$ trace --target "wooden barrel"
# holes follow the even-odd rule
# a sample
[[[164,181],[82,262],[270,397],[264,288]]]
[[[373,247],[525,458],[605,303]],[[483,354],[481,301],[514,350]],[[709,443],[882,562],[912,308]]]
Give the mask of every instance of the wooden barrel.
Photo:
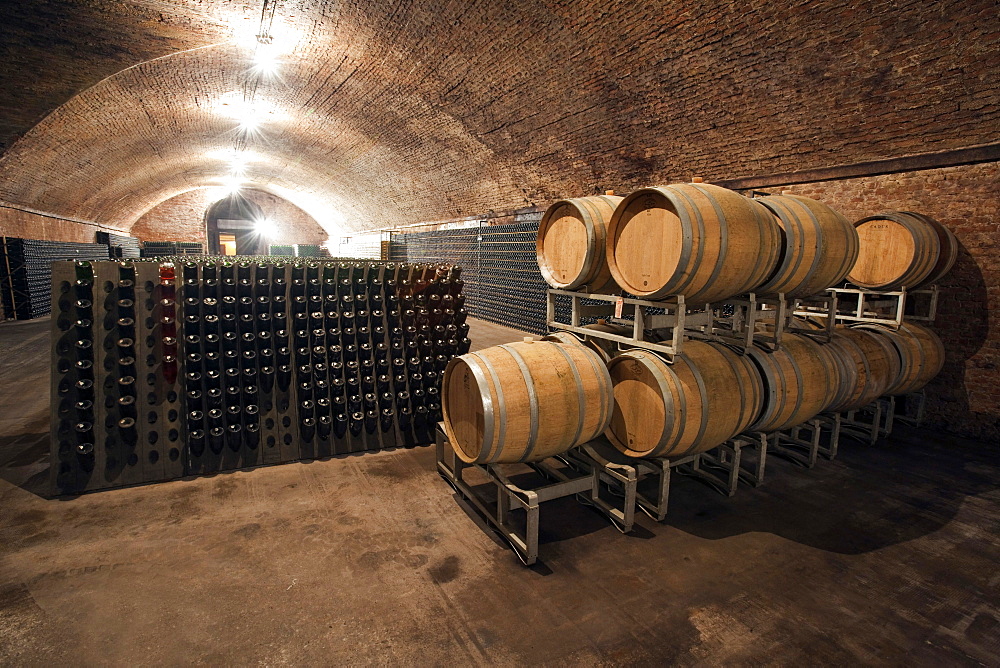
[[[840,412],[859,409],[886,393],[899,374],[899,361],[895,351],[876,335],[861,329],[847,328],[841,326],[836,329],[829,344],[823,347],[832,354],[839,373],[839,385],[834,398],[826,410]]]
[[[605,253],[607,223],[618,203],[624,198],[610,195],[566,199],[556,202],[547,209],[540,223],[536,239],[536,253],[538,265],[544,280],[554,288],[573,290],[587,285],[591,292],[600,292],[614,289],[614,283],[607,265]]]
[[[611,382],[606,366],[597,354],[583,345],[540,341],[507,344],[456,357],[447,366],[443,380],[442,397],[445,431],[458,456],[467,463],[491,463],[537,461],[559,454],[603,433],[610,422],[613,399]]]
[[[765,295],[784,293],[787,297],[796,298],[814,295],[842,282],[856,262],[859,245],[858,235],[851,223],[839,213],[820,202],[809,198],[791,195],[764,196],[756,200],[766,207],[775,217],[781,233],[781,250],[777,267],[765,283],[756,289],[757,293]]]
[[[707,451],[746,429],[760,410],[763,390],[760,379],[747,359],[721,345],[697,341],[684,341],[684,354],[676,356],[671,366],[649,351],[635,349],[627,351],[611,360],[609,368],[614,389],[614,412],[606,437],[622,452],[633,457],[660,456],[675,457]]]
[[[897,372],[882,394],[898,395],[912,393],[922,388],[940,372],[944,365],[945,353],[943,343],[936,333],[924,326],[910,322],[901,324],[898,330],[878,325],[857,325],[853,329],[867,330],[888,342],[898,358]]]
[[[566,343],[577,343],[587,346],[599,355],[606,364],[618,353],[618,342],[593,336],[581,335],[568,332],[554,332],[545,336],[542,340]],[[630,334],[631,330],[625,327],[602,321],[585,326],[583,328],[626,336]]]
[[[611,272],[620,287],[636,296],[652,298],[683,295],[689,303],[702,304],[717,301],[752,290],[765,281],[773,272],[778,260],[779,232],[773,216],[764,206],[731,190],[701,183],[646,188],[636,191],[621,201],[610,220],[607,237],[607,257]]]
[[[803,423],[827,408],[836,396],[839,384],[838,369],[832,355],[821,345],[802,335],[785,332],[782,337],[781,348],[776,351],[766,351],[756,346],[748,350],[749,357],[755,364],[764,384],[764,399],[762,411],[748,430],[753,431],[770,432],[787,428]]]
[[[884,290],[912,289],[938,280],[950,270],[957,258],[958,244],[953,234],[933,218],[913,212],[897,211],[884,213],[862,219],[854,223],[860,242],[857,260],[847,277],[850,282],[864,288]]]

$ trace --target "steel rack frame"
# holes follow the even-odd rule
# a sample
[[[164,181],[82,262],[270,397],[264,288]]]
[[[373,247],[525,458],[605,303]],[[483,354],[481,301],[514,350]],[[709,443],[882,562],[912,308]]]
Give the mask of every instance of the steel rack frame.
[[[864,407],[843,413],[840,415],[841,435],[853,438],[869,445],[874,445],[880,437],[887,436],[891,433],[892,423],[891,417],[892,405],[889,397],[881,397]],[[866,414],[871,419],[865,419]]]
[[[609,447],[598,449],[593,446],[606,440],[602,437],[572,449],[560,458],[573,467],[596,476],[595,486],[590,497],[585,499],[578,495],[578,501],[594,506],[603,514],[623,533],[630,533],[633,527],[637,500],[639,473],[633,464],[614,458],[615,449]],[[607,490],[610,496],[620,500],[617,505],[608,501],[601,495],[601,490]]]
[[[839,299],[836,293],[827,292],[803,298],[796,298],[791,303],[789,317],[789,324],[785,330],[798,334],[806,336],[820,342],[827,343],[831,341],[837,324],[836,315],[838,311]],[[795,316],[806,317],[813,316],[825,318],[825,328],[821,330],[809,330],[794,325],[791,318]]]
[[[546,321],[549,328],[612,341],[622,345],[647,349],[664,355],[669,363],[675,355],[682,354],[684,339],[694,339],[723,343],[741,349],[743,353],[756,343],[774,350],[780,348],[782,333],[787,329],[792,310],[783,294],[773,298],[749,293],[716,303],[690,306],[683,296],[657,301],[613,295],[550,289],[547,293],[547,310]],[[630,336],[587,329],[581,325],[582,319],[590,317],[603,318],[611,322],[633,328]],[[568,297],[570,301],[570,322],[561,322],[558,317],[556,297]],[[826,310],[816,312],[828,316],[835,310],[835,300],[826,299]],[[663,331],[663,340],[652,340],[646,336],[646,330]],[[771,332],[757,332],[756,324],[772,321]],[[661,309],[663,314],[648,314],[647,309]],[[583,304],[584,299],[605,302],[601,304]],[[826,339],[830,336],[831,327],[826,333]],[[814,336],[824,334],[811,331]]]
[[[767,458],[770,447],[768,440],[763,434],[750,433],[737,436],[729,440],[713,449],[699,455],[699,459],[693,467],[695,472],[729,498],[735,494],[740,481],[755,487],[763,485]],[[748,461],[743,453],[745,447],[757,452],[756,460]],[[725,475],[715,475],[710,469],[721,469]]]
[[[582,469],[565,459],[555,458],[523,465],[543,477],[547,483],[528,489],[513,482],[504,464],[467,464],[457,457],[443,430],[443,423],[438,423],[435,432],[436,459],[438,472],[450,486],[478,511],[510,546],[521,561],[529,567],[537,562],[539,548],[538,540],[541,503],[547,501],[573,496],[603,513],[621,530],[616,518],[628,516],[628,504],[624,504],[619,514],[606,512],[611,506],[599,497],[600,474],[598,468]],[[490,499],[476,492],[464,478],[466,469],[478,469],[496,489],[496,500]],[[526,512],[526,524],[523,532],[510,519],[511,510],[520,508]],[[565,468],[561,469],[554,464],[562,464]]]
[[[911,426],[920,426],[925,418],[926,402],[926,392],[922,389],[916,392],[903,395],[884,397],[888,407],[887,425],[886,429],[890,432],[896,420]],[[898,401],[901,397],[904,401],[902,406],[906,412],[901,414],[898,410]],[[914,405],[910,406],[912,401]]]
[[[621,453],[602,438],[583,445],[576,449],[608,475],[601,475],[600,480],[612,494],[624,499],[625,506],[637,508],[656,521],[664,521],[668,512],[672,471],[701,480],[724,496],[733,497],[740,481],[755,487],[763,483],[768,445],[767,439],[761,434],[749,434],[734,438],[708,452],[673,458],[631,458]],[[749,464],[742,451],[747,447],[758,450],[756,459]],[[621,479],[616,480],[613,471],[628,473],[627,484]]]
[[[935,321],[940,289],[936,284],[923,289],[908,291],[905,287],[898,291],[876,291],[859,288],[831,288],[826,291],[836,299],[835,318],[839,323],[865,323],[886,325],[896,329],[906,320],[931,322]],[[904,315],[907,302],[917,296],[927,298],[925,313],[910,315]],[[813,306],[804,304],[796,306],[795,315],[806,316],[825,315],[822,311]]]
[[[821,414],[804,423],[769,435],[771,442],[771,450],[774,454],[799,464],[807,468],[813,468],[821,455],[831,461],[837,456],[842,419],[840,414]],[[824,440],[824,431],[829,432]]]

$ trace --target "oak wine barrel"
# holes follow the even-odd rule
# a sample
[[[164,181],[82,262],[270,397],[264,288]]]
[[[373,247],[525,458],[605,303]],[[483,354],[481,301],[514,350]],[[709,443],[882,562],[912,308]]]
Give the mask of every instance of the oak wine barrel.
[[[592,292],[597,293],[614,289],[615,285],[607,264],[605,253],[607,223],[617,205],[623,198],[611,195],[603,195],[560,200],[549,207],[541,219],[536,239],[536,254],[538,265],[544,280],[553,288],[571,290],[586,286]]]
[[[832,354],[839,371],[839,386],[834,399],[826,410],[840,412],[860,409],[886,393],[899,375],[899,360],[895,351],[876,335],[861,329],[840,326],[835,329],[831,341],[823,346]]]
[[[674,364],[668,364],[650,351],[632,349],[610,360],[609,369],[614,389],[614,407],[612,420],[606,436],[618,450],[631,457],[678,456],[706,452],[746,429],[760,411],[763,390],[760,379],[748,360],[722,345],[698,341],[685,341],[683,354],[675,356]]]
[[[929,216],[907,211],[895,211],[864,218],[854,223],[860,242],[857,260],[846,279],[859,287],[889,291],[904,288],[911,289],[937,281],[951,269],[957,259],[958,245],[956,238],[948,229]]]
[[[883,394],[901,395],[918,391],[934,378],[943,368],[945,357],[944,345],[937,334],[927,327],[911,322],[905,322],[896,330],[875,324],[854,326],[854,329],[866,330],[888,341],[898,358],[898,371]]]
[[[819,293],[842,282],[856,262],[859,244],[858,235],[851,223],[839,213],[822,203],[806,197],[791,195],[774,195],[756,199],[775,216],[781,235],[781,249],[777,267],[765,283],[756,288],[757,293],[767,295],[782,293],[791,298],[805,297]]]
[[[781,348],[775,351],[766,351],[756,346],[748,349],[748,356],[756,366],[764,383],[764,402],[760,414],[750,427],[750,431],[770,432],[785,429],[805,422],[827,408],[836,396],[839,384],[839,372],[832,356],[822,345],[803,335],[785,332],[782,337]]]
[[[610,377],[602,359],[586,346],[546,341],[530,341],[496,346],[454,358],[446,368],[442,389],[442,403],[445,431],[458,457],[468,463],[495,463],[537,461],[562,453],[603,433],[610,422],[613,397]]]
[[[778,261],[779,232],[773,216],[762,204],[728,189],[703,183],[691,183],[645,188],[632,193],[619,203],[609,223],[607,235],[607,261],[614,279],[622,289],[640,297],[653,298],[681,295],[690,303],[703,304],[717,301],[753,290],[772,274]]]

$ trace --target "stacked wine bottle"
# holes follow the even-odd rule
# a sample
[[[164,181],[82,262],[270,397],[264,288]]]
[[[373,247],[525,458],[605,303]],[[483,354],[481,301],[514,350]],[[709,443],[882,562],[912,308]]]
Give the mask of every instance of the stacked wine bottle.
[[[53,463],[54,493],[66,493],[240,468],[432,442],[434,424],[441,419],[440,376],[453,356],[467,352],[470,345],[459,266],[382,263],[290,262],[281,258],[226,259],[177,257],[159,261],[58,263],[53,276]]]

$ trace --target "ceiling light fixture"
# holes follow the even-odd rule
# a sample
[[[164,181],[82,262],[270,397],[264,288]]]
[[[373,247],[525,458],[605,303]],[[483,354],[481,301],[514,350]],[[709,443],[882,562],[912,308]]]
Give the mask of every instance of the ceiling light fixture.
[[[280,64],[279,53],[272,43],[262,43],[258,44],[254,52],[252,71],[253,73],[263,77],[276,75]]]
[[[220,178],[220,180],[227,195],[235,195],[239,193],[243,186],[243,180],[234,176]]]

